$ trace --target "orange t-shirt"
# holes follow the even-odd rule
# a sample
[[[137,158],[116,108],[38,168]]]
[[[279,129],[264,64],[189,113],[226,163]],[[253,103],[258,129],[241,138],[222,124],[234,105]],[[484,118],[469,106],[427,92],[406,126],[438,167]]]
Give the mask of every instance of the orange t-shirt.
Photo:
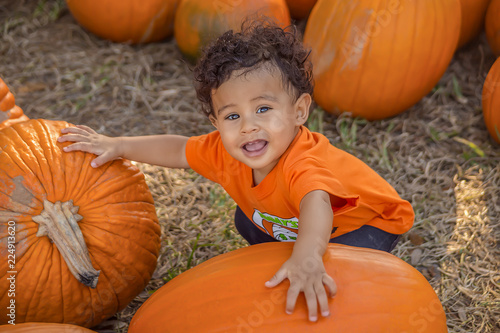
[[[281,241],[294,241],[297,235],[300,213],[299,209],[302,198],[308,193],[314,190],[323,190],[330,194],[334,216],[332,223],[332,238],[357,229],[364,225],[370,225],[394,234],[401,234],[409,230],[413,224],[414,214],[411,204],[400,198],[392,186],[367,165],[356,157],[331,145],[328,139],[321,134],[312,132],[302,126],[295,138],[272,171],[255,187],[251,168],[231,157],[224,147],[218,131],[188,139],[186,147],[186,155],[188,163],[193,170],[210,180],[220,183],[250,220],[264,232]]]

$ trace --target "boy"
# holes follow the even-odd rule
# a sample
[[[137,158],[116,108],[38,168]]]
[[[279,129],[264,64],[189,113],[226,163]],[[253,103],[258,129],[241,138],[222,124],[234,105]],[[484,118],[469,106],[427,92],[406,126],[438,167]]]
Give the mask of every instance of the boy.
[[[80,126],[64,129],[59,141],[74,141],[65,151],[81,150],[99,155],[91,164],[96,168],[117,157],[173,168],[191,168],[205,177],[221,184],[238,205],[235,215],[236,228],[250,244],[271,241],[295,241],[291,256],[265,285],[272,288],[288,278],[290,282],[286,304],[286,313],[292,313],[299,293],[304,292],[311,322],[318,320],[318,304],[322,317],[329,316],[328,296],[333,297],[337,291],[335,283],[325,270],[322,257],[329,242],[391,251],[401,235],[412,226],[414,214],[410,204],[400,198],[392,187],[365,164],[353,156],[330,145],[327,138],[304,127],[312,100],[312,67],[308,59],[308,54],[294,30],[285,30],[273,25],[256,23],[244,28],[241,33],[227,32],[206,49],[195,70],[195,87],[204,112],[217,130],[209,134],[191,138],[174,135],[110,138],[96,133],[88,127]]]

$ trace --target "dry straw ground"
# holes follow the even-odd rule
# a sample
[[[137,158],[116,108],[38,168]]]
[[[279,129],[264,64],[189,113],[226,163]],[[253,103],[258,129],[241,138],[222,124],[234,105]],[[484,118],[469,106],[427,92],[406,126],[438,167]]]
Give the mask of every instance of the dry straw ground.
[[[361,158],[390,182],[404,198],[412,202],[416,215],[415,226],[401,241],[394,253],[421,271],[434,288],[446,310],[450,332],[500,332],[500,147],[491,140],[483,123],[481,108],[482,84],[494,59],[483,36],[465,48],[457,52],[449,68],[435,89],[412,108],[394,118],[373,122],[343,116],[337,117],[316,110],[309,121],[309,127],[324,133],[333,144]],[[139,135],[163,133],[197,135],[213,130],[206,119],[198,113],[188,67],[172,39],[158,43],[136,46],[116,44],[97,38],[77,25],[61,0],[0,0],[0,75],[15,93],[18,103],[31,118],[61,119],[76,124],[86,124],[107,135]],[[233,202],[220,187],[187,170],[170,170],[140,164],[154,196],[163,234],[162,247],[157,269],[148,287],[127,308],[95,329],[101,332],[126,332],[131,317],[149,294],[178,274],[216,255],[246,245],[232,227]]]

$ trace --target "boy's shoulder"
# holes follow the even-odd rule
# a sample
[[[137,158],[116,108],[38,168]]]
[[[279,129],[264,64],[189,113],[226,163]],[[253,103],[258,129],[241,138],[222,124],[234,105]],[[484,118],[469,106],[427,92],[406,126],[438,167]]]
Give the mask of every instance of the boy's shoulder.
[[[287,151],[284,156],[289,162],[311,158],[321,158],[329,156],[339,150],[332,145],[327,137],[320,133],[311,131],[306,126],[301,126],[299,132]]]

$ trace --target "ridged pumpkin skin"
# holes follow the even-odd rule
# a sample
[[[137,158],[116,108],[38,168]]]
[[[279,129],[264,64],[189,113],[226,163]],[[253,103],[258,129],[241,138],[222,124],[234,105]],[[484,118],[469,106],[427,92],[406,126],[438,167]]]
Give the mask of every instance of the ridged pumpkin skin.
[[[483,86],[482,97],[482,105],[484,122],[491,136],[496,142],[500,144],[500,58],[497,59],[489,71]]]
[[[116,42],[141,43],[145,43],[159,41],[171,35],[173,31],[173,21],[177,5],[180,0],[71,0],[66,0],[67,5],[71,13],[78,23],[99,37]]]
[[[0,130],[13,124],[16,123],[25,121],[29,119],[25,114],[24,116],[23,110],[15,104],[15,98],[4,81],[0,77]]]
[[[299,20],[307,18],[310,12],[317,1],[318,0],[286,0],[290,13],[291,17],[295,19]]]
[[[498,57],[500,56],[500,0],[491,0],[487,10],[485,21],[485,30],[487,39],[490,46],[494,54]]]
[[[151,193],[140,170],[125,159],[116,160],[96,169],[89,166],[95,155],[82,152],[65,153],[61,149],[69,143],[62,144],[57,142],[61,129],[72,125],[62,121],[52,121],[38,119],[15,124],[0,131],[0,251],[2,259],[0,263],[0,291],[10,290],[10,271],[15,271],[15,296],[2,292],[0,296],[0,324],[6,324],[9,319],[6,312],[11,300],[15,300],[15,323],[30,322],[66,323],[92,327],[127,306],[132,299],[139,294],[148,283],[155,268],[160,247],[160,230]],[[70,272],[67,261],[61,256],[69,246],[60,247],[47,236],[37,236],[45,230],[40,223],[36,222],[51,203],[68,203],[71,199],[79,214],[72,215],[76,221],[83,217],[77,224],[87,248],[92,267],[100,272],[95,289],[85,286]],[[9,237],[15,237],[15,267],[11,267],[11,244]],[[89,278],[84,274],[81,279]]]
[[[184,55],[191,60],[197,59],[201,53],[201,49],[211,41],[230,29],[239,31],[242,23],[246,17],[257,18],[260,16],[266,16],[276,21],[280,26],[285,27],[290,25],[290,15],[285,0],[230,0],[218,1],[196,0],[182,0],[175,14],[174,29],[174,35],[179,48]]]
[[[95,333],[95,331],[89,329],[74,325],[67,324],[49,323],[20,323],[22,324],[11,325],[9,324],[0,326],[0,333]]]
[[[458,48],[462,47],[469,42],[474,38],[480,33],[484,26],[485,17],[488,6],[490,0],[460,0],[461,6],[462,20],[460,36],[458,44]]]
[[[461,25],[459,0],[426,0],[422,1],[404,0],[367,0],[361,1],[319,0],[309,16],[304,38],[305,44],[312,48],[311,58],[314,66],[315,89],[314,96],[317,103],[325,110],[335,114],[346,111],[369,120],[375,120],[390,117],[402,112],[416,103],[432,90],[447,68],[456,49]]]
[[[263,283],[271,278],[291,254],[293,244],[276,242],[256,245],[239,249],[213,258],[179,275],[158,290],[141,306],[132,319],[128,333],[201,332],[220,332],[301,333],[305,332],[394,333],[409,332],[443,333],[447,332],[445,313],[437,296],[427,280],[414,268],[397,257],[382,251],[330,244],[324,258],[325,268],[337,284],[337,296],[329,301],[331,315],[327,318],[319,318],[318,322],[312,323],[307,320],[307,310],[304,297],[300,295],[293,315],[285,314],[285,299],[289,284],[288,280],[272,289],[266,288]]]

